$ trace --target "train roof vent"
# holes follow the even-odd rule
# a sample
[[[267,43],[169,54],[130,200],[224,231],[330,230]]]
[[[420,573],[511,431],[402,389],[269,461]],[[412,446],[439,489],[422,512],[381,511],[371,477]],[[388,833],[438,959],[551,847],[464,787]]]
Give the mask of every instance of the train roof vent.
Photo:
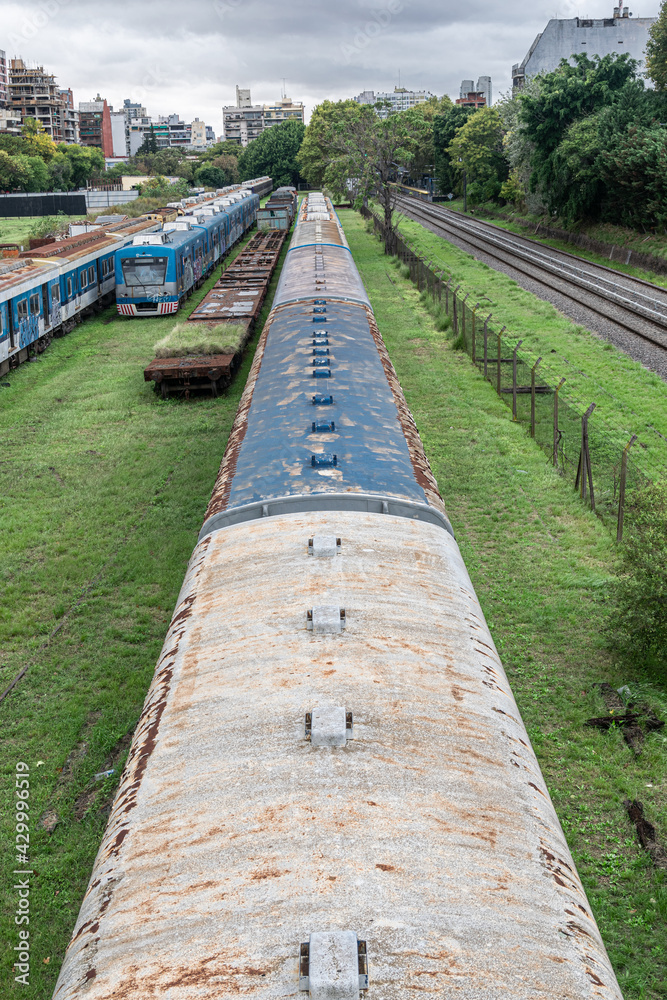
[[[167,223],[164,228],[164,232],[179,231],[189,231],[191,228],[191,219],[180,218],[180,219]]]
[[[310,538],[308,542],[308,552],[315,557],[323,558],[332,557],[341,551],[341,538],[331,535],[319,534]]]
[[[358,1000],[360,990],[368,990],[367,942],[358,940],[357,935],[350,931],[336,931],[334,932],[317,932],[310,935],[309,941],[300,945],[299,964],[299,991],[310,993],[311,1000]]]
[[[345,628],[346,622],[346,614],[345,609],[334,606],[324,605],[326,606],[316,606],[307,612],[307,627],[315,633],[320,634],[330,634],[339,633]]]
[[[138,235],[133,238],[132,246],[153,245],[165,245],[168,241],[168,231],[160,231],[162,232],[148,233],[143,233]]]
[[[311,742],[313,746],[326,746],[330,747],[345,746],[348,739],[353,738],[353,713],[346,711],[344,707],[336,706],[319,706],[305,714],[305,738]]]

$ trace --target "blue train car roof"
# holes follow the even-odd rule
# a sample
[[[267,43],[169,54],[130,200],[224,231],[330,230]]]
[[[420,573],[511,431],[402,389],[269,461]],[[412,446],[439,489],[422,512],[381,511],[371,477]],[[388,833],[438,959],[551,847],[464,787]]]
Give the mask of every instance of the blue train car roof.
[[[319,496],[326,508],[326,495],[347,495],[352,506],[358,503],[354,496],[392,497],[414,512],[408,516],[421,516],[451,529],[441,507],[433,505],[433,491],[417,467],[406,436],[407,406],[401,415],[398,398],[391,385],[370,320],[370,312],[360,304],[322,301],[317,304],[301,302],[278,308],[257,350],[261,362],[252,391],[252,403],[230,475],[216,485],[216,493],[222,500],[228,521],[233,509],[248,509],[274,498],[299,498]],[[207,521],[202,534],[213,529]]]

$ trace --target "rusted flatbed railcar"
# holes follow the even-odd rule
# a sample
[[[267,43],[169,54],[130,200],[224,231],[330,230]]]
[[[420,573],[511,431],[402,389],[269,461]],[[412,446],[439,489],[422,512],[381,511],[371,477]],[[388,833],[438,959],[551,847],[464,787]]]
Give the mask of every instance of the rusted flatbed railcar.
[[[154,381],[156,390],[161,392],[163,399],[172,394],[184,395],[187,400],[193,393],[210,392],[215,399],[230,383],[242,357],[242,351],[235,354],[225,354],[172,358],[154,359],[144,371],[145,381]]]
[[[152,381],[165,399],[171,394],[184,395],[187,399],[194,393],[210,391],[215,398],[230,384],[239,365],[258,319],[287,234],[279,233],[256,233],[248,244],[222,274],[220,279],[188,317],[188,322],[205,324],[211,328],[227,324],[237,329],[241,325],[245,330],[234,353],[153,360],[144,371],[145,381]]]

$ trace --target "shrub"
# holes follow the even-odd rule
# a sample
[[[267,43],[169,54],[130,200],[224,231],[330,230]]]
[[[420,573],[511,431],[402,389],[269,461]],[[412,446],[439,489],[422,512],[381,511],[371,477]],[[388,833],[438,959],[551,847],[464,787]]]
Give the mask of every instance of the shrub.
[[[631,525],[622,548],[622,569],[611,589],[611,612],[608,625],[608,637],[611,648],[619,658],[629,665],[645,667],[660,674],[663,680],[667,678],[667,481],[645,486],[636,492],[627,512],[627,520]]]

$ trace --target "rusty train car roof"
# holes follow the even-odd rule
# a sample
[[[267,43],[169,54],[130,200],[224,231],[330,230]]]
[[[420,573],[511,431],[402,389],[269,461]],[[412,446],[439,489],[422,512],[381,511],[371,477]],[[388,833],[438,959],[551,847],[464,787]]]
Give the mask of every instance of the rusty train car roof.
[[[157,228],[160,224],[157,220],[141,217],[95,230],[62,240],[56,241],[31,251],[24,252],[23,256],[29,256],[41,259],[51,259],[55,258],[72,259],[87,255],[92,251],[102,247],[107,243],[110,247],[118,245],[119,238],[131,236],[148,228]]]
[[[236,417],[202,534],[191,559],[54,994],[54,1000],[217,1000],[231,996],[284,1000],[310,989],[312,1000],[356,1000],[368,984],[368,1000],[401,1000],[416,992],[426,1000],[623,1000],[495,647],[455,540],[417,432],[372,315],[365,303],[313,299],[279,304],[264,332]],[[258,495],[252,520],[223,520]],[[348,950],[327,953],[320,942],[342,935]],[[336,451],[341,461],[304,462],[309,448],[314,458]],[[348,285],[356,269],[347,250],[334,248],[348,263]],[[323,198],[308,200],[320,215]]]
[[[435,526],[395,518],[337,512],[267,518],[208,536],[195,551],[143,712],[53,1000],[147,1000],[168,996],[184,1000],[210,1000],[237,995],[263,1000],[298,997],[298,946],[315,930],[351,930],[367,943],[371,1000],[402,1000],[414,990],[426,1000],[452,995],[467,1000],[621,1000],[621,995],[488,629],[454,539]],[[344,746],[316,748],[304,738],[304,714],[319,705],[340,705],[353,713],[352,736]],[[345,630],[336,635],[308,631],[306,610],[318,604],[346,607]],[[309,556],[308,537],[339,535],[341,551],[328,560]]]
[[[17,289],[26,282],[42,282],[58,275],[58,266],[45,261],[35,260],[31,258],[12,258],[5,261],[0,261],[0,292],[10,289]]]

